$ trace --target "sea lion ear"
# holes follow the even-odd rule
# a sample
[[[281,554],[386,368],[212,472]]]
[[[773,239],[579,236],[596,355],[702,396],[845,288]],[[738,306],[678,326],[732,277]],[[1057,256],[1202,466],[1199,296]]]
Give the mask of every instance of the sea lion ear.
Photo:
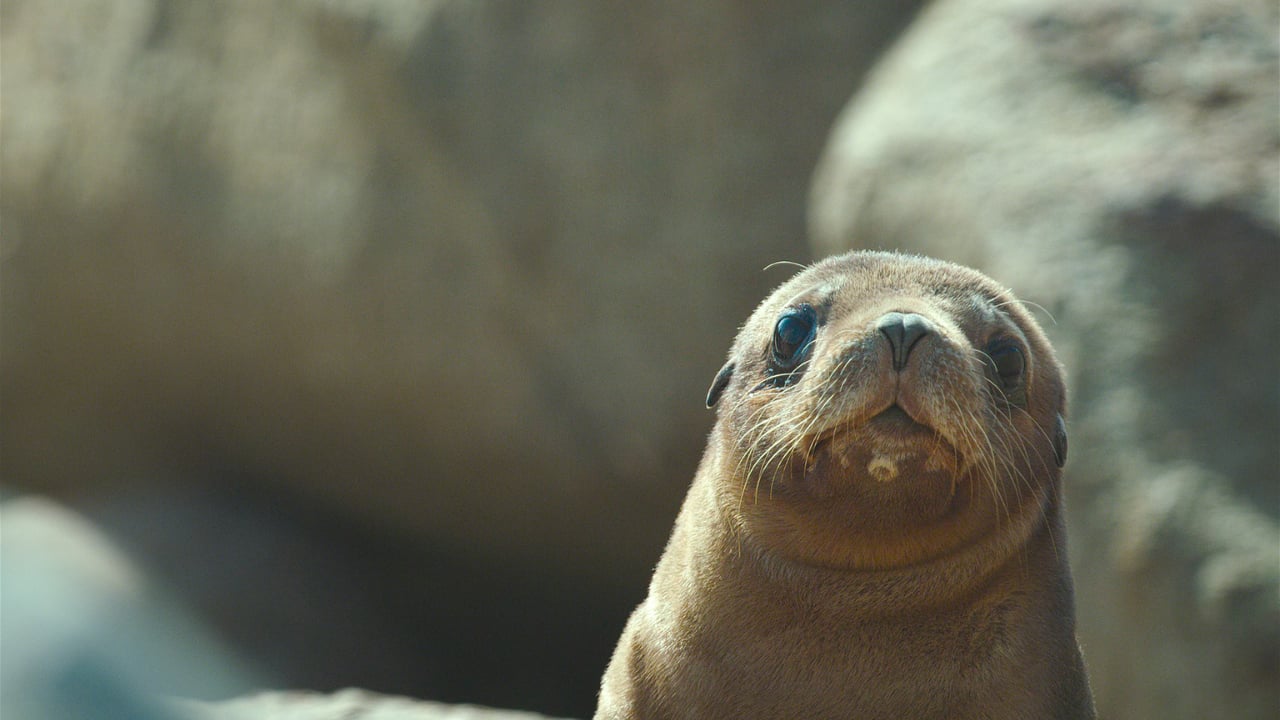
[[[735,368],[735,363],[731,361],[723,366],[714,379],[706,397],[706,407],[711,408],[717,403],[723,391],[729,383]]]
[[[1053,440],[1053,448],[1058,468],[1064,467],[1067,457],[1068,441],[1064,418],[1059,413],[1056,418]]]

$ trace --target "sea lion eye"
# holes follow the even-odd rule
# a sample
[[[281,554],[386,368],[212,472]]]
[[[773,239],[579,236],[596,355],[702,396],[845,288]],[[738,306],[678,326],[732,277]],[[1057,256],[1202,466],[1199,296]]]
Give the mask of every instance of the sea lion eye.
[[[1024,370],[1024,361],[1021,351],[1014,345],[1001,348],[994,349],[990,354],[998,374],[1002,379],[1014,380],[1019,379]]]
[[[792,369],[806,356],[815,334],[816,316],[813,309],[806,304],[785,312],[778,320],[774,330],[773,345],[773,358],[777,367],[781,369]]]
[[[990,344],[985,352],[988,362],[988,366],[998,385],[1010,400],[1017,401],[1017,396],[1023,388],[1023,378],[1025,371],[1025,358],[1018,346],[1007,341],[997,341]]]

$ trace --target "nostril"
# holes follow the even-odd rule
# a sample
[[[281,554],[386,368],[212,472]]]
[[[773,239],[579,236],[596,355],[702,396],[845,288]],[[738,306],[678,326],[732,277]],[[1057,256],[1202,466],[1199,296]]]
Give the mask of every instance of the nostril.
[[[928,320],[919,314],[911,313],[889,312],[876,321],[876,327],[888,340],[892,354],[895,369],[900,370],[904,368],[911,350],[920,339],[931,332],[932,328]]]
[[[917,314],[912,313],[903,315],[903,325],[905,329],[904,338],[905,353],[909,354],[911,350],[918,340],[932,331],[931,323],[922,316]]]

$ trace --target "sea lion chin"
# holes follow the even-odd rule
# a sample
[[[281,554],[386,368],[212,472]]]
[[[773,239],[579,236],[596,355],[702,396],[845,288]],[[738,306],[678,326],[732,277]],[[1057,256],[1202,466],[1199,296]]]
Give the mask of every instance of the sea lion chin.
[[[603,682],[597,718],[906,717],[1093,718],[1092,701],[1074,633],[1072,592],[1063,536],[1060,475],[1066,452],[1065,393],[1061,369],[1036,322],[1008,292],[974,270],[920,257],[864,252],[830,258],[801,272],[763,301],[743,327],[706,398],[718,415],[706,452],[644,603],[631,616]]]

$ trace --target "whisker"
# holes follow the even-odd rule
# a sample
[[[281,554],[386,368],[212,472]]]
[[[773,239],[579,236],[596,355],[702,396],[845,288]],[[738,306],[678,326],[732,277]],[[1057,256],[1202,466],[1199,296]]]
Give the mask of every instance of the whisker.
[[[1014,299],[992,305],[996,310],[1012,304],[1019,304],[1040,310],[1049,320],[1052,324],[1057,325],[1056,319],[1050,311],[1042,305],[1029,300],[1018,299]]]
[[[777,266],[786,265],[793,266],[801,270],[805,270],[808,266],[797,262],[786,260],[780,260],[770,263],[763,268],[762,268],[761,272],[767,271]]]

